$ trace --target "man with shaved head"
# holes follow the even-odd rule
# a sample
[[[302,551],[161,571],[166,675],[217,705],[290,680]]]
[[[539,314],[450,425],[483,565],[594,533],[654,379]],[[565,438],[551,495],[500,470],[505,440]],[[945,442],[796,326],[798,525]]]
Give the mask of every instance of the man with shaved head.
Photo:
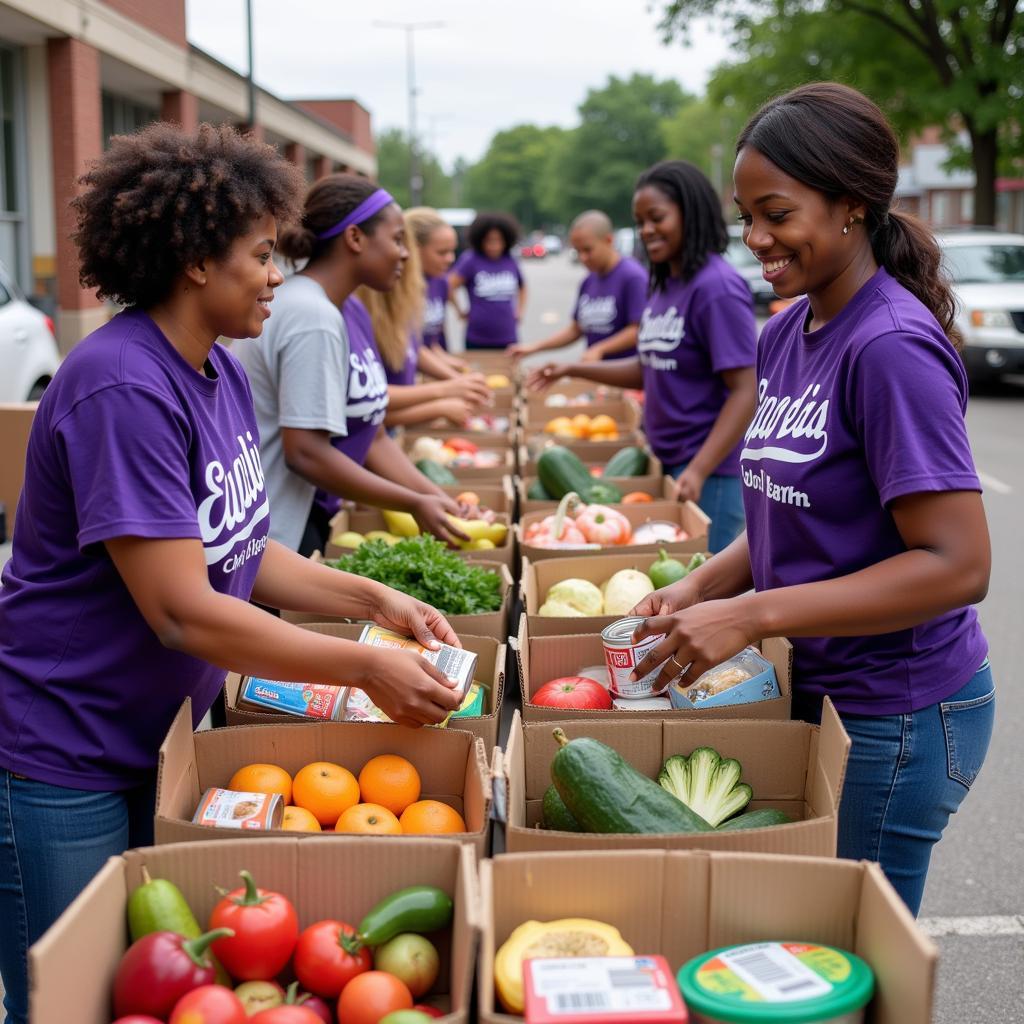
[[[508,350],[517,358],[541,351],[564,347],[582,336],[586,338],[588,349],[581,359],[588,362],[633,356],[636,352],[637,326],[646,301],[648,273],[633,257],[622,257],[614,247],[612,222],[603,211],[589,210],[578,215],[571,225],[570,242],[589,273],[581,284],[570,324],[549,337],[529,345],[516,345]]]

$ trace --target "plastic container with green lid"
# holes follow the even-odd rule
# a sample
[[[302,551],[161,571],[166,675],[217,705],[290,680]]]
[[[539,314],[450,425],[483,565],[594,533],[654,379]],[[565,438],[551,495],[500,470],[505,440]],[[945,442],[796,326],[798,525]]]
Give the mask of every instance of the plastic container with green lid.
[[[690,960],[678,971],[677,980],[693,1024],[835,1024],[863,1024],[865,1008],[875,991],[872,968],[854,954],[819,944],[792,942],[761,942],[723,947]]]

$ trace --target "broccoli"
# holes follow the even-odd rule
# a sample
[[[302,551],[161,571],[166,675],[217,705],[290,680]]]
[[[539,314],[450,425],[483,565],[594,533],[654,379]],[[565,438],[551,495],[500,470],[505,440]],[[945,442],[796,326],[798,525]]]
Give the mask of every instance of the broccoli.
[[[658,777],[658,784],[715,827],[742,810],[752,798],[752,790],[750,786],[740,782],[743,767],[734,759],[724,759],[712,748],[702,747],[693,751],[688,758],[683,755],[674,755],[665,762]]]

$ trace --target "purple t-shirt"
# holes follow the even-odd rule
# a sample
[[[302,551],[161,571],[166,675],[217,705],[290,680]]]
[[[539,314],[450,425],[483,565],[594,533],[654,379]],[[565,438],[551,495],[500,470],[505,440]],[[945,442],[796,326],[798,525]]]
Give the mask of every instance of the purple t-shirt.
[[[754,366],[757,335],[751,293],[741,275],[718,254],[710,254],[707,263],[687,282],[670,277],[662,291],[651,294],[641,316],[638,331],[638,349],[643,371],[644,393],[644,425],[653,451],[666,466],[676,466],[692,459],[706,440],[729,394],[721,375],[723,371]],[[739,476],[738,445],[713,472],[718,475]]]
[[[623,257],[607,274],[589,273],[580,286],[576,303],[573,310],[573,318],[585,336],[588,348],[617,333],[629,325],[638,323],[647,302],[648,272],[632,257]],[[625,358],[637,355],[634,347],[614,354],[613,358]]]
[[[381,362],[384,367],[387,379],[389,385],[402,386],[408,386],[415,383],[419,353],[421,342],[418,334],[414,331],[410,333],[405,360],[399,370],[393,370],[382,358]]]
[[[967,383],[962,363],[928,309],[881,268],[834,319],[812,334],[803,333],[809,307],[803,299],[769,321],[761,334],[757,363],[759,407],[744,440],[741,458],[748,540],[755,588],[760,591],[845,576],[907,550],[888,507],[895,498],[914,493],[980,489],[965,428]],[[981,666],[988,648],[973,607],[946,613],[914,628],[868,637],[795,638],[795,688],[804,694],[829,695],[841,712],[876,715],[904,714],[929,706],[962,688]]]
[[[452,273],[458,274],[464,281],[469,298],[469,313],[466,334],[466,345],[484,348],[503,348],[517,341],[517,319],[518,293],[523,281],[519,266],[511,256],[506,255],[497,260],[492,260],[473,250],[465,250],[452,268]]]
[[[18,507],[12,557],[4,570],[0,594],[0,766],[35,780],[76,789],[117,791],[138,784],[156,769],[158,749],[184,698],[191,697],[196,725],[220,692],[226,670],[164,646],[143,618],[102,543],[123,536],[196,539],[202,543],[211,586],[219,592],[248,601],[267,540],[269,517],[251,394],[244,372],[231,354],[216,344],[207,361],[217,377],[204,376],[188,365],[146,314],[124,311],[80,343],[66,359],[40,402],[29,439],[24,487]]]
[[[446,306],[449,296],[449,288],[447,276],[425,276],[426,286],[423,331],[423,343],[431,347],[438,347],[447,350],[447,343],[445,333],[445,324]]]
[[[330,439],[334,447],[360,465],[365,463],[370,447],[386,414],[388,403],[388,379],[384,364],[379,355],[369,313],[358,298],[351,296],[342,303],[342,313],[349,340],[349,371],[346,400],[347,433],[343,436],[335,436]],[[332,517],[340,506],[341,496],[329,495],[318,489],[315,500]]]

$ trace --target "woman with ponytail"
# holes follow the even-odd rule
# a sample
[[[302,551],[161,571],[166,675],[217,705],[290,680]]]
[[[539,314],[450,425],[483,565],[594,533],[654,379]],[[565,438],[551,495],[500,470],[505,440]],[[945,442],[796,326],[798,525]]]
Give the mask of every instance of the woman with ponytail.
[[[683,581],[650,596],[633,613],[649,617],[637,636],[667,634],[637,674],[671,658],[663,674],[689,680],[764,636],[791,636],[794,649],[793,716],[819,722],[824,697],[830,697],[852,741],[840,811],[839,855],[877,860],[914,914],[920,907],[931,851],[983,765],[996,709],[986,641],[973,608],[986,594],[991,566],[988,529],[964,421],[968,387],[953,328],[954,305],[935,241],[923,225],[892,209],[898,162],[898,142],[878,106],[854,90],[831,82],[804,86],[766,104],[739,136],[733,182],[745,239],[780,297],[803,297],[765,325],[756,354],[759,404],[740,451],[747,529],[729,548]]]
[[[277,249],[301,269],[278,288],[274,320],[261,336],[235,348],[251,381],[260,431],[262,460],[271,506],[271,537],[304,555],[325,546],[331,512],[343,496],[369,505],[411,513],[422,528],[443,539],[463,539],[447,519],[459,506],[421,474],[382,428],[388,405],[388,382],[377,351],[369,315],[353,293],[359,286],[386,293],[398,283],[408,256],[402,211],[386,191],[356,175],[334,174],[315,182],[306,196],[301,221],[281,232]],[[325,499],[314,502],[318,488]]]

